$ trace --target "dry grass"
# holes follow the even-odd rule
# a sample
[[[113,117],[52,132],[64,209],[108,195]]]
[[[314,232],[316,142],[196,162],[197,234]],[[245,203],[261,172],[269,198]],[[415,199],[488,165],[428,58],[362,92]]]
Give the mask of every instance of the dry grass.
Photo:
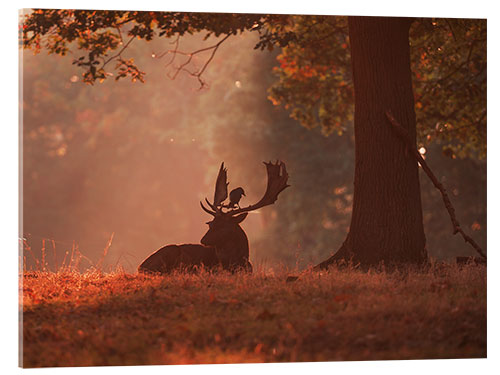
[[[365,273],[353,269],[323,273],[306,272],[295,282],[286,282],[286,272],[258,272],[253,275],[212,274],[204,272],[194,275],[149,276],[123,273],[24,272],[22,276],[21,308],[23,312],[23,367],[215,363],[408,359],[486,357],[486,268],[482,266],[467,266],[463,268],[440,265],[424,273],[413,272],[399,273],[371,272]]]

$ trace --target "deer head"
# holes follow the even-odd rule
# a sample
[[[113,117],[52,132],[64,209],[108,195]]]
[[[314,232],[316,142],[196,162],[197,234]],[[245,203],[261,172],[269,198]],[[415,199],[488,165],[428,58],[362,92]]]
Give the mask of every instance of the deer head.
[[[277,161],[276,164],[264,162],[267,172],[267,188],[262,198],[255,204],[240,208],[227,207],[223,202],[227,199],[228,195],[227,171],[222,162],[216,181],[214,197],[213,203],[206,199],[205,200],[209,208],[200,202],[202,209],[209,214],[213,216],[213,220],[207,223],[210,228],[201,240],[202,245],[212,246],[216,248],[216,253],[223,267],[227,269],[232,269],[240,267],[251,270],[251,266],[249,262],[249,249],[247,236],[239,225],[247,216],[249,212],[273,204],[277,199],[279,194],[290,185],[287,184],[288,176],[284,162]]]

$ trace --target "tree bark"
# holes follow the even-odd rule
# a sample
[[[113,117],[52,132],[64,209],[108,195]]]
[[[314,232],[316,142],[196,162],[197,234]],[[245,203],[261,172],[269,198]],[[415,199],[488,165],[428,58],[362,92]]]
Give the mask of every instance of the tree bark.
[[[349,17],[349,32],[355,96],[355,169],[353,207],[350,229],[345,242],[337,253],[316,267],[322,268],[341,260],[351,260],[364,266],[381,264],[421,264],[427,261],[418,170],[418,164],[392,129],[385,115],[389,109],[408,132],[412,142],[416,144],[416,124],[410,66],[409,33],[411,18],[367,17]]]

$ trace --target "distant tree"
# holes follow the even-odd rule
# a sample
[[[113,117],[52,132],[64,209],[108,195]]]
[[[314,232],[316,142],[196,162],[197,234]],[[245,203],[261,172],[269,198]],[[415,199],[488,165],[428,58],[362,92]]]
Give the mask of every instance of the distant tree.
[[[127,76],[143,82],[145,73],[136,66],[133,59],[124,58],[126,49],[136,39],[151,40],[155,37],[175,38],[165,53],[171,57],[170,64],[178,57],[185,57],[173,70],[173,77],[184,71],[196,77],[204,87],[203,74],[218,48],[230,36],[248,30],[259,32],[261,38],[255,48],[283,47],[282,63],[277,72],[280,80],[271,90],[271,99],[288,107],[294,117],[307,126],[321,125],[326,133],[336,130],[340,132],[352,115],[351,104],[354,98],[354,126],[356,153],[353,210],[349,234],[341,249],[324,264],[347,258],[368,265],[384,262],[423,263],[427,258],[423,226],[417,163],[405,150],[405,146],[392,131],[385,117],[385,111],[391,110],[416,145],[417,135],[415,107],[423,114],[419,142],[427,142],[433,139],[452,141],[445,149],[450,156],[461,156],[472,151],[484,156],[486,131],[485,92],[486,78],[485,61],[486,21],[463,22],[415,20],[410,18],[349,17],[346,25],[345,18],[301,16],[108,11],[35,10],[24,19],[22,26],[24,47],[65,55],[73,42],[84,54],[73,62],[84,69],[83,80],[89,84],[110,77],[109,64],[115,62],[116,80]],[[208,36],[222,37],[217,43],[186,54],[179,47],[179,36],[206,30]],[[410,28],[413,22],[416,26],[414,51],[421,52],[418,59],[412,58],[410,51]],[[192,69],[192,56],[208,52],[208,57],[201,67]],[[354,84],[350,84],[349,55],[345,53],[349,44]],[[415,98],[412,89],[411,65],[417,78]],[[467,57],[462,56],[468,42],[469,46]],[[457,48],[450,40],[458,41]]]

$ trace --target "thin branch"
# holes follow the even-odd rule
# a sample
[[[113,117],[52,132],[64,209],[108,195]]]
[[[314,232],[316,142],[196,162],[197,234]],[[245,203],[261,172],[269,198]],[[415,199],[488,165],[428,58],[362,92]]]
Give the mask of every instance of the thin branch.
[[[453,234],[460,233],[466,242],[467,242],[486,260],[486,256],[478,244],[469,236],[462,229],[456,217],[454,208],[443,186],[438,180],[427,164],[425,160],[418,151],[415,144],[411,140],[406,129],[403,128],[397,121],[392,114],[390,110],[386,110],[385,114],[395,132],[403,141],[410,152],[419,163],[436,188],[440,191],[443,201],[448,212],[453,226]]]
[[[207,47],[191,52],[178,51],[178,47],[179,37],[173,42],[176,48],[165,51],[157,57],[161,58],[170,53],[174,54],[173,55],[172,59],[168,62],[166,66],[170,65],[174,62],[175,58],[178,54],[180,55],[187,56],[187,59],[185,61],[175,68],[174,74],[168,74],[169,78],[173,80],[175,79],[181,71],[187,72],[190,75],[197,78],[200,85],[200,89],[206,86],[206,82],[202,78],[202,76],[208,66],[213,59],[217,51],[221,44],[229,38],[233,34],[229,33],[224,38],[220,40],[215,44],[211,46]],[[192,61],[195,56],[196,55],[207,51],[211,51],[210,55],[201,68],[194,71],[190,71],[186,68]]]
[[[177,35],[177,38],[173,41],[169,43],[171,44],[175,44],[175,48],[173,49],[169,49],[158,55],[154,54],[154,58],[162,59],[164,56],[170,53],[174,54],[173,55],[171,61],[170,61],[165,65],[168,66],[173,62],[173,61],[178,52],[178,47],[179,43],[180,35]]]
[[[137,36],[132,36],[117,54],[114,55],[103,61],[103,65],[102,63],[101,69],[105,69],[104,68],[108,63],[117,58],[121,59],[121,56],[122,54],[128,47],[135,38]],[[121,38],[121,33],[120,36]]]
[[[176,39],[173,43],[174,45],[175,43],[175,49],[173,51],[172,57],[170,61],[170,62],[167,63],[166,66],[167,67],[173,63],[177,54],[179,43],[180,35],[178,35]],[[169,52],[171,52],[170,50]]]
[[[117,22],[116,25],[118,27],[122,26],[127,23],[134,20],[134,17],[129,17],[124,20],[120,22]]]
[[[461,132],[471,127],[475,126],[476,127],[480,127],[481,125],[485,125],[487,124],[483,124],[483,121],[486,116],[486,111],[485,109],[482,113],[481,117],[476,121],[472,120],[472,124],[460,125],[462,126],[447,127],[446,130],[442,131],[435,131],[435,134],[438,135],[441,133],[448,134],[456,134]],[[446,116],[439,116],[444,118]],[[453,116],[448,116],[451,117]]]
[[[454,69],[445,76],[440,78],[425,80],[416,80],[417,82],[422,83],[441,83],[447,80],[457,73],[458,72],[465,66],[469,64],[474,46],[477,41],[478,40],[473,40],[471,43],[466,60],[464,61],[460,64]]]
[[[120,27],[117,27],[115,28],[118,33],[118,34],[120,38],[120,40],[123,44],[123,39]]]
[[[450,19],[445,19],[446,22],[451,32],[455,42],[457,41],[457,39],[455,33],[451,24],[449,20]]]
[[[205,63],[201,69],[194,75],[197,76],[198,80],[202,86],[204,83],[201,78],[201,76],[214,57],[217,50],[224,41],[228,39],[231,34],[229,34],[225,37],[215,45],[209,58]]]

